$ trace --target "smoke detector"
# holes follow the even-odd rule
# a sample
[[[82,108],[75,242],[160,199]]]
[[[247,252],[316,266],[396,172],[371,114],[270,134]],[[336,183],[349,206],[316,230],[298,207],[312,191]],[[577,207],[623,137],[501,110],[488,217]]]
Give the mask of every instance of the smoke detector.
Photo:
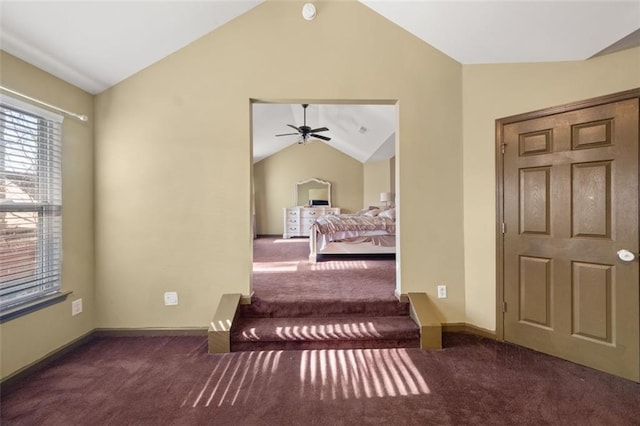
[[[316,10],[315,6],[311,3],[307,3],[303,5],[302,11],[302,15],[304,19],[309,21],[314,19],[316,15]]]

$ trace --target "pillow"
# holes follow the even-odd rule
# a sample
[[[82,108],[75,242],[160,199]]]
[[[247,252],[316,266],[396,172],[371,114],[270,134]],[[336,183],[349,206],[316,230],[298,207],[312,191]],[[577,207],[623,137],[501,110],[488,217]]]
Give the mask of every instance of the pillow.
[[[376,208],[375,209],[371,209],[367,211],[363,214],[364,216],[373,217],[377,216],[380,212],[380,209]]]
[[[364,208],[355,213],[357,215],[365,215],[365,213],[369,212],[372,210],[379,209],[379,207],[374,206],[370,206],[366,208]]]
[[[390,208],[388,209],[383,211],[378,214],[379,217],[388,218],[392,220],[395,220],[396,216],[395,212],[395,208]]]

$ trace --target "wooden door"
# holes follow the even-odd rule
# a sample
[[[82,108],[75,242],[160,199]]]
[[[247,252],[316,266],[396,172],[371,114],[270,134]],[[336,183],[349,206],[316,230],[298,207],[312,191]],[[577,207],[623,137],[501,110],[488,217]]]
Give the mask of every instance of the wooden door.
[[[638,132],[639,112],[638,97],[615,102],[545,115],[504,124],[500,129],[503,146],[503,295],[504,299],[503,328],[505,340],[636,381],[640,380],[639,338],[638,195]],[[627,250],[635,255],[634,260],[620,260],[618,250]]]

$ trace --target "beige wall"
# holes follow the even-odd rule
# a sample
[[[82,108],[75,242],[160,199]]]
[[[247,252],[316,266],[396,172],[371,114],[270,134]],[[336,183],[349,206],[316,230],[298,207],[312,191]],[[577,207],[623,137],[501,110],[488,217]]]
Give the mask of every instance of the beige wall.
[[[448,283],[450,297],[439,304],[448,321],[464,321],[464,277],[462,221],[462,66],[357,2],[319,2],[317,19],[309,22],[300,17],[300,2],[269,1],[99,95],[96,100],[96,183],[97,295],[100,327],[205,327],[221,294],[231,292],[249,293],[251,264],[251,198],[250,100],[306,101],[323,100],[331,101],[386,100],[399,103],[397,174],[400,201],[400,272],[402,291],[427,291],[434,295],[436,282]],[[293,52],[310,52],[322,59],[302,68]],[[162,292],[178,290],[180,305],[163,307]]]
[[[495,330],[496,277],[495,272],[495,119],[640,87],[640,47],[585,61],[554,63],[492,65],[468,65],[463,67],[464,145],[464,245],[466,288],[466,322],[491,330]]]
[[[379,206],[384,204],[380,200],[380,192],[395,192],[391,185],[392,179],[391,175],[393,159],[390,160],[385,160],[364,164],[364,199],[363,206]]]
[[[3,379],[55,350],[92,330],[95,323],[94,283],[93,192],[93,96],[58,79],[2,51],[0,55],[0,81],[3,86],[68,110],[88,115],[88,122],[83,122],[67,116],[63,123],[62,153],[63,221],[63,290],[73,292],[66,301],[9,321],[0,325],[0,353],[1,375]],[[71,317],[71,301],[82,297],[84,313]]]
[[[363,181],[363,164],[322,142],[312,142],[304,145],[294,144],[259,162],[254,165],[255,201],[257,228],[257,233],[263,235],[283,234],[283,208],[295,206],[294,188],[297,182],[313,177],[332,182],[332,206],[341,208],[344,212],[355,211],[361,208]],[[302,200],[304,204],[308,200]]]

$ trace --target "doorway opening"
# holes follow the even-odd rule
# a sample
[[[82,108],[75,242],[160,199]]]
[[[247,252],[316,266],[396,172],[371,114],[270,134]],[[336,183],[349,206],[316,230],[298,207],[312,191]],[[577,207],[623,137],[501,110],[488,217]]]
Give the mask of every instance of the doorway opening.
[[[375,282],[384,288],[384,279],[394,298],[400,296],[399,255],[397,248],[394,257],[367,255],[340,255],[324,256],[320,262],[313,264],[309,262],[309,234],[290,237],[285,230],[287,209],[309,206],[312,200],[296,200],[297,183],[313,178],[330,183],[331,205],[326,207],[343,214],[352,214],[376,207],[382,211],[398,207],[396,158],[397,146],[397,101],[275,101],[251,100],[252,206],[254,267],[251,282],[251,293],[259,297],[261,283],[264,279],[279,282],[278,290],[292,297],[322,297],[323,292],[335,292],[337,288],[345,299],[360,292],[373,298]],[[311,137],[304,142],[296,132],[304,124],[312,129],[328,128],[321,133],[323,139]],[[324,282],[313,280],[325,274]],[[370,283],[368,288],[363,285],[367,279]],[[302,108],[302,104],[308,104],[308,108]],[[329,273],[335,278],[326,278]]]

